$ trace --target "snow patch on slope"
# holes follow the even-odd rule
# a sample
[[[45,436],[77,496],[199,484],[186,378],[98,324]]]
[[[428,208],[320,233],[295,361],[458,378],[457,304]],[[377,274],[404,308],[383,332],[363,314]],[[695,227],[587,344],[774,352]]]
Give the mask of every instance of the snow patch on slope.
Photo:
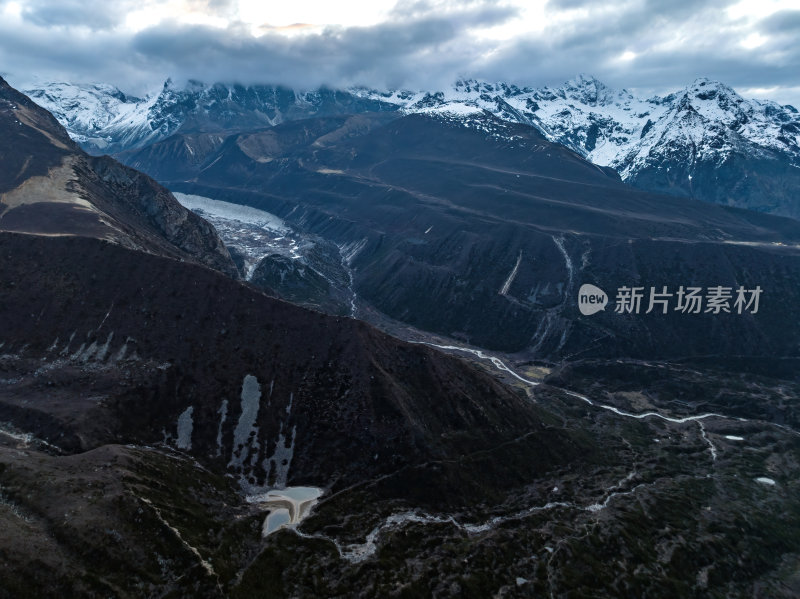
[[[193,421],[192,417],[194,408],[190,405],[179,417],[177,423],[177,435],[176,446],[180,449],[191,450],[192,445],[191,440],[193,429]]]
[[[257,378],[251,375],[245,375],[243,382],[241,396],[241,413],[233,434],[233,447],[229,467],[236,467],[241,470],[256,440],[258,429],[255,424],[260,405],[261,391]]]

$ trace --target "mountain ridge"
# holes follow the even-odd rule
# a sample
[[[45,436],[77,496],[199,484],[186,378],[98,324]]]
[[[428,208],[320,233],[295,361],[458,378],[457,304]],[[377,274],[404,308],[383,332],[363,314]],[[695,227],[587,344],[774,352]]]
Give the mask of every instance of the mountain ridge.
[[[181,206],[169,191],[150,178],[106,156],[96,157],[85,154],[52,115],[0,79],[0,129],[6,142],[0,150],[0,160],[4,167],[0,173],[0,230],[43,235],[76,235],[108,240],[128,247],[201,263],[236,277],[237,270],[224,244],[210,224]]]
[[[373,308],[391,319],[477,347],[558,360],[599,351],[644,357],[706,354],[745,343],[753,353],[795,354],[792,334],[783,322],[766,337],[757,330],[778,324],[767,312],[778,308],[774,303],[755,318],[731,319],[702,315],[693,320],[680,316],[631,318],[609,310],[588,318],[578,312],[575,295],[582,282],[593,282],[610,294],[624,284],[717,285],[769,285],[772,296],[793,297],[799,233],[797,220],[675,197],[646,193],[623,183],[612,169],[599,168],[560,144],[547,141],[537,129],[480,112],[463,118],[437,114],[412,114],[384,121],[381,115],[371,115],[371,127],[355,128],[351,122],[367,115],[307,119],[231,136],[199,164],[187,164],[184,148],[198,139],[180,134],[124,156],[128,163],[153,174],[177,192],[247,206],[272,214],[303,239],[324,238],[327,258],[305,254],[295,263],[317,269],[344,290],[349,313],[367,317]],[[319,285],[307,277],[305,301],[318,306]],[[782,348],[762,345],[781,339]],[[271,278],[276,291],[280,294],[279,277]],[[775,277],[773,266],[785,274]]]
[[[595,164],[617,170],[624,181],[643,189],[800,218],[800,205],[796,200],[800,184],[800,115],[795,107],[764,100],[746,100],[724,84],[703,77],[671,94],[642,99],[625,90],[614,90],[592,76],[580,75],[561,86],[536,88],[464,79],[441,91],[378,90],[359,87],[338,90],[327,88],[303,92],[270,85],[207,85],[194,81],[182,87],[168,81],[159,92],[142,99],[127,95],[112,86],[51,84],[28,90],[34,100],[53,112],[74,138],[92,153],[119,152],[143,147],[178,133],[234,132],[274,125],[299,118],[377,112],[445,114],[456,119],[486,111],[504,120],[534,125],[549,140],[567,146]]]
[[[0,448],[1,596],[204,596],[235,596],[241,577],[271,541],[270,515],[283,509],[296,486],[315,485],[314,492],[333,504],[331,525],[351,528],[353,514],[366,525],[394,509],[474,510],[487,501],[497,502],[574,461],[595,460],[599,445],[581,433],[554,428],[557,418],[490,373],[425,345],[402,342],[357,319],[335,317],[277,300],[194,257],[175,236],[183,224],[204,223],[212,239],[219,241],[210,225],[178,204],[174,197],[148,177],[107,158],[84,155],[50,115],[0,80],[0,199]],[[470,466],[490,457],[499,462],[490,469]],[[311,504],[292,513],[298,521],[308,515]],[[24,220],[18,214],[32,205],[37,209]],[[280,502],[269,499],[272,491],[286,494]]]

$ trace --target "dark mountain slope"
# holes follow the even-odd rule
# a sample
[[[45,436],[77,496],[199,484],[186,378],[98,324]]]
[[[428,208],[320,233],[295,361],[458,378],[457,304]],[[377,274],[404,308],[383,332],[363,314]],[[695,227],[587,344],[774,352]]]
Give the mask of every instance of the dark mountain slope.
[[[507,375],[514,389],[466,363],[420,345],[400,342],[358,321],[308,311],[275,299],[198,264],[75,233],[75,222],[51,220],[49,235],[0,232],[0,575],[0,597],[133,597],[618,596],[705,596],[711,588],[728,595],[790,597],[796,585],[800,532],[797,480],[796,380],[759,377],[748,382],[728,372],[638,361],[590,361],[554,371],[522,364],[513,367],[542,384]],[[476,279],[491,271],[493,254],[481,247],[498,223],[508,227],[496,243],[527,243],[532,230],[498,218],[465,192],[465,204],[423,191],[437,182],[427,175],[389,198],[403,198],[417,222],[370,190],[394,188],[364,173],[381,165],[366,161],[353,176],[315,158],[313,152],[356,141],[362,126],[342,121],[321,127],[321,138],[293,129],[298,153],[311,140],[309,153],[272,161],[288,191],[295,177],[308,177],[316,206],[254,192],[249,197],[300,213],[297,220],[340,241],[342,280],[368,263],[380,274],[385,250],[399,268],[434,274],[417,293],[445,299],[454,257],[465,257]],[[116,194],[105,199],[119,210],[140,197],[116,169],[99,166],[88,173],[67,173]],[[747,268],[792,286],[792,249],[784,248],[786,264],[744,248]],[[361,202],[375,207],[361,225],[322,210],[353,201],[343,190],[362,190]],[[575,238],[540,232],[571,274]],[[519,271],[491,293],[514,305],[523,259],[513,255]],[[426,252],[425,236],[446,225],[472,245],[436,237],[436,252]],[[234,145],[257,163],[274,139]],[[82,207],[65,184],[52,193],[61,201]],[[629,242],[593,235],[591,240],[611,240],[621,263]],[[465,315],[492,326],[493,313]],[[348,166],[359,155],[327,157]],[[398,291],[385,270],[387,298]],[[730,254],[702,249],[723,264]],[[735,219],[725,225],[759,235]],[[314,248],[321,254],[338,247],[329,241]],[[295,503],[320,492],[316,505]],[[695,257],[693,245],[678,239],[679,246]],[[472,308],[469,288],[460,299]],[[789,330],[791,312],[780,323]]]
[[[191,265],[135,252],[95,240],[79,238],[45,238],[5,234],[0,237],[1,273],[0,318],[6,325],[1,336],[4,378],[13,382],[0,387],[1,416],[72,452],[111,442],[152,443],[177,436],[179,416],[192,407],[190,445],[192,453],[223,468],[234,458],[234,430],[241,413],[240,398],[246,376],[258,379],[263,407],[252,424],[255,438],[245,438],[251,457],[241,468],[260,485],[265,479],[264,459],[276,452],[279,435],[294,451],[288,478],[325,486],[338,479],[344,484],[424,460],[490,447],[531,431],[542,430],[541,450],[558,462],[570,455],[569,441],[544,432],[540,411],[503,386],[461,362],[422,346],[403,344],[353,319],[337,319],[274,300],[213,272]]]
[[[347,117],[290,122],[246,135],[271,139],[261,150],[242,150],[244,135],[231,136],[186,178],[164,182],[175,190],[253,206],[276,214],[301,231],[320,236],[337,245],[353,273],[354,287],[366,315],[373,308],[397,321],[484,347],[553,358],[602,354],[655,357],[740,353],[748,355],[795,355],[800,332],[794,325],[800,276],[797,248],[800,234],[796,221],[674,197],[645,193],[623,184],[612,171],[596,167],[560,145],[549,143],[531,126],[503,122],[489,115],[459,119],[411,115],[355,133]],[[754,315],[614,314],[616,290],[624,286],[676,290],[681,286],[720,287],[764,289],[762,313]],[[610,295],[611,307],[593,317],[580,315],[576,295],[582,283],[594,283]],[[183,172],[179,157],[151,159],[161,148],[158,144],[125,157],[144,170]]]
[[[167,190],[148,177],[107,157],[91,158],[71,141],[64,130],[51,115],[0,79],[0,134],[3,140],[0,158],[0,230],[52,235],[78,235],[111,240],[124,246],[202,263],[234,276],[237,271],[223,243],[209,224],[179,205]]]
[[[403,343],[357,320],[332,317],[278,301],[205,265],[224,266],[230,258],[211,226],[179,206],[170,193],[142,175],[107,158],[89,158],[61,139],[44,114],[19,114],[25,100],[3,87],[4,128],[11,119],[30,148],[27,162],[6,161],[25,177],[6,176],[0,224],[0,235],[0,432],[0,596],[230,596],[266,544],[265,517],[277,508],[257,497],[298,485],[313,485],[335,504],[331,526],[356,530],[395,508],[472,510],[488,502],[497,503],[574,462],[583,468],[602,460],[605,449],[584,434],[557,427],[559,420],[518,391],[467,363],[422,345]],[[14,129],[3,142],[19,139]]]
[[[0,193],[5,193],[19,186],[31,176],[46,176],[49,168],[60,165],[64,158],[71,154],[79,152],[79,148],[69,137],[66,132],[51,114],[37,105],[26,96],[16,91],[0,78],[0,130],[4,142],[0,150],[0,158],[4,167],[0,171]]]

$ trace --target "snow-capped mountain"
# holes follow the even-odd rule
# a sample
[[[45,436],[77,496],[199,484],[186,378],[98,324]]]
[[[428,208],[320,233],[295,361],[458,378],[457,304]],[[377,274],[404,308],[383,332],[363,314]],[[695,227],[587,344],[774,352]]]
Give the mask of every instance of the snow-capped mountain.
[[[747,100],[722,83],[700,78],[678,93],[641,100],[626,90],[614,90],[592,77],[581,75],[560,87],[522,88],[510,84],[462,80],[444,91],[384,91],[362,88],[339,91],[323,89],[303,93],[272,86],[205,85],[195,82],[179,88],[169,80],[160,91],[143,99],[128,96],[112,86],[47,85],[26,92],[59,119],[75,140],[92,152],[115,152],[144,146],[178,132],[238,131],[267,127],[289,120],[346,113],[385,111],[436,114],[474,123],[468,116],[488,112],[505,120],[533,125],[550,140],[563,144],[599,166],[611,166],[630,184],[647,189],[800,218],[800,115],[795,108],[768,101]]]
[[[128,96],[111,85],[76,85],[64,83],[48,84],[25,91],[34,101],[52,113],[68,130],[72,138],[91,153],[111,153],[144,146],[168,137],[179,130],[184,132],[237,131],[272,126],[287,120],[355,112],[368,112],[397,108],[369,98],[358,98],[347,92],[324,89],[300,92],[277,86],[208,85],[194,81],[179,87],[169,79],[160,90],[143,98]]]
[[[594,163],[605,166],[610,165],[623,147],[638,139],[647,119],[659,118],[665,109],[660,102],[639,100],[626,91],[614,91],[592,77],[581,76],[558,88],[521,88],[503,83],[490,83],[471,80],[460,80],[450,90],[434,93],[393,92],[389,94],[363,89],[357,92],[368,97],[379,97],[399,105],[404,112],[423,112],[431,114],[464,115],[485,112],[489,112],[504,119],[533,125],[550,140],[566,145]]]
[[[426,93],[359,91],[364,97],[380,98],[400,106],[402,111],[462,115],[486,111],[507,120],[527,123],[539,129],[548,139],[565,145],[597,165],[614,167],[625,181],[648,190],[687,196],[714,202],[796,217],[800,217],[800,115],[795,108],[768,101],[746,100],[725,84],[701,78],[682,90],[664,97],[639,99],[626,90],[614,90],[592,77],[580,76],[557,88],[520,88],[502,83],[462,81],[446,92]]]
[[[735,146],[736,136],[765,149],[788,153],[796,159],[800,156],[800,116],[795,108],[768,101],[745,100],[727,85],[702,78],[678,93],[642,100],[625,90],[614,90],[592,77],[582,75],[557,88],[521,88],[503,83],[494,84],[470,80],[457,82],[451,90],[435,93],[406,91],[386,93],[363,89],[355,91],[359,95],[397,104],[405,112],[464,114],[487,111],[508,120],[528,123],[538,128],[552,141],[564,144],[596,164],[615,167],[625,179],[636,170],[636,162],[660,144],[690,141],[699,148],[705,144],[716,145],[716,150],[726,149],[718,144],[709,144],[712,138],[718,137],[720,124],[726,128],[728,147]],[[703,148],[699,155],[707,154],[711,148]],[[687,121],[685,114],[697,115]]]
[[[71,137],[83,147],[96,152],[105,152],[119,145],[130,143],[141,136],[137,133],[143,130],[152,134],[152,128],[148,120],[149,109],[156,98],[143,99],[125,94],[116,87],[105,84],[75,85],[66,83],[53,83],[24,92],[42,107],[51,112],[68,131]]]

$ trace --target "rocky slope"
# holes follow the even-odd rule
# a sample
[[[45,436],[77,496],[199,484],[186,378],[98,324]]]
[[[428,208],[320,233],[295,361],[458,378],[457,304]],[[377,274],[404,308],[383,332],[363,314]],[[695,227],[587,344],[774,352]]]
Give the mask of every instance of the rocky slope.
[[[168,191],[150,178],[107,157],[91,157],[84,153],[50,114],[0,79],[0,130],[4,140],[0,155],[0,230],[49,235],[77,235],[109,240],[124,246],[202,263],[233,276],[237,271],[223,243],[211,225],[180,205]]]

